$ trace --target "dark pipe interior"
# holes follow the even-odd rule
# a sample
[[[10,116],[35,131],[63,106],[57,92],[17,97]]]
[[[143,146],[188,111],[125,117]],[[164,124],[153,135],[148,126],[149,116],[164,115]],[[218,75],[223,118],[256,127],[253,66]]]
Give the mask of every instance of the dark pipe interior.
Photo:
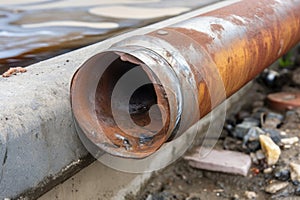
[[[151,121],[149,114],[149,110],[153,105],[157,103],[157,97],[154,88],[153,84],[147,84],[137,88],[137,89],[133,94],[130,99],[129,104],[129,112],[131,117],[136,124],[140,126],[144,126],[148,125]]]
[[[119,127],[114,118],[112,112],[111,103],[113,90],[120,79],[130,70],[140,65],[122,60],[118,56],[107,68],[101,77],[97,87],[95,99],[95,107],[98,120],[105,134],[116,148],[123,148],[127,151],[135,151],[139,153],[146,153],[152,151],[154,152],[166,140],[165,135],[168,126],[168,122],[164,124],[164,121],[169,121],[165,119],[164,120],[160,108],[156,115],[150,117],[149,110],[153,105],[158,103],[157,91],[149,78],[149,74],[140,67],[137,75],[133,79],[141,79],[149,83],[141,86],[136,85],[136,89],[133,93],[128,103],[120,101],[121,105],[117,107],[117,112],[121,115],[126,112],[129,113],[131,118],[137,127],[146,127],[143,132],[137,132],[135,127],[127,127],[130,131],[125,132]],[[120,94],[127,91],[126,89],[127,85],[121,85],[121,87]],[[127,80],[134,85],[134,80]],[[147,127],[150,123],[155,125]],[[126,123],[126,118],[124,118],[124,123]]]

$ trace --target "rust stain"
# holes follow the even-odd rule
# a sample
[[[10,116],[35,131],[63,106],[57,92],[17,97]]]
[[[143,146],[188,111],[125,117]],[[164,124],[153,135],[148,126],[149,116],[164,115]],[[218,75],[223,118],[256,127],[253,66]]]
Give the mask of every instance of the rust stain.
[[[213,32],[222,32],[224,29],[224,27],[220,24],[211,24],[210,27]]]
[[[198,100],[200,112],[200,118],[208,113],[225,99],[234,93],[251,80],[260,72],[271,64],[296,44],[300,41],[300,1],[296,2],[291,0],[282,1],[284,5],[274,0],[266,0],[254,1],[244,0],[228,6],[192,18],[194,24],[198,17],[200,26],[203,15],[212,18],[221,18],[238,26],[226,26],[226,24],[219,24],[218,21],[211,23],[210,27],[207,27],[211,34],[205,33],[192,29],[184,28],[184,21],[180,23],[183,27],[164,27],[167,34],[159,35],[154,31],[146,35],[163,40],[171,45],[176,51],[174,52],[166,50],[174,57],[179,54],[184,58],[195,81],[195,91],[193,91]],[[150,154],[157,150],[167,138],[166,134],[167,128],[170,124],[170,108],[176,105],[168,105],[168,99],[164,98],[164,93],[163,88],[157,87],[154,88],[157,96],[157,102],[164,107],[167,111],[166,115],[162,117],[166,124],[161,131],[157,132],[152,144],[147,147],[139,147],[139,142],[136,137],[131,137],[125,134],[115,125],[113,121],[108,121],[111,117],[110,102],[105,96],[109,96],[113,84],[112,83],[121,69],[118,68],[111,72],[112,76],[108,76],[99,83],[97,93],[96,103],[98,107],[97,112],[99,123],[105,124],[104,131],[111,142],[118,147],[116,151],[120,152],[124,156],[135,156],[140,158]],[[130,141],[131,149],[129,152],[119,150],[126,148],[126,144],[122,138],[126,137]],[[218,38],[221,40],[215,40],[212,35],[224,33],[230,33],[230,37]],[[148,123],[149,119],[145,118],[136,118],[137,123],[144,124]],[[187,77],[180,78],[180,83],[184,82]],[[189,99],[185,102],[185,106],[189,104]],[[104,141],[99,135],[99,142]],[[199,119],[192,119],[193,122]],[[162,49],[167,47],[157,47]],[[169,63],[171,68],[173,63]],[[119,136],[114,135],[117,132]],[[78,77],[73,81],[76,82]]]
[[[218,39],[221,39],[221,34],[223,30],[224,32],[224,27],[222,25],[218,24],[211,24],[210,27],[212,32],[217,33]]]
[[[172,30],[178,32],[178,34],[186,35],[183,37],[187,37],[192,39],[193,41],[194,39],[193,43],[200,43],[207,49],[208,46],[213,43],[215,38],[214,38],[206,33],[201,32],[191,29],[182,28],[174,27],[170,27],[172,28],[168,28],[168,30]],[[187,44],[189,44],[188,42]]]

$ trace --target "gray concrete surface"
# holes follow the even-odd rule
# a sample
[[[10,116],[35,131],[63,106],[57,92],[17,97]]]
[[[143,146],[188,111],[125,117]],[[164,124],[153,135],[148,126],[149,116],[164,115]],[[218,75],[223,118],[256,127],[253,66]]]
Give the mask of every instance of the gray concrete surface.
[[[1,87],[0,94],[0,189],[0,199],[7,197],[11,198],[19,196],[23,192],[34,189],[44,182],[50,177],[53,179],[65,169],[77,162],[81,158],[87,155],[87,152],[76,135],[72,118],[69,100],[69,89],[72,76],[79,66],[89,57],[107,48],[112,44],[126,37],[139,34],[143,34],[166,25],[172,24],[195,15],[198,11],[188,13],[184,15],[122,35],[79,50],[68,53],[28,67],[26,73],[13,76],[9,78],[0,78],[0,83]],[[200,12],[207,12],[218,7],[235,2],[235,0],[221,2],[216,5],[203,8]]]

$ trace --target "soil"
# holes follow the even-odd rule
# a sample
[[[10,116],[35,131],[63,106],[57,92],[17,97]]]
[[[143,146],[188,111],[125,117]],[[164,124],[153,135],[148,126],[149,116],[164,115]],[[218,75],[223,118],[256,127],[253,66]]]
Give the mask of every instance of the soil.
[[[191,200],[238,199],[300,199],[300,186],[299,182],[292,181],[290,175],[291,171],[289,164],[292,162],[300,164],[300,155],[298,142],[290,146],[285,146],[279,142],[285,137],[289,138],[295,136],[300,137],[300,108],[289,110],[279,112],[270,108],[266,100],[268,94],[281,91],[300,91],[300,80],[296,77],[300,77],[300,63],[296,61],[300,54],[296,52],[293,66],[289,66],[281,67],[277,64],[266,70],[256,79],[254,85],[245,98],[249,98],[249,101],[238,112],[228,116],[224,128],[223,132],[215,148],[232,150],[242,152],[246,154],[252,154],[261,148],[258,141],[250,142],[245,146],[242,145],[244,139],[235,134],[235,127],[239,124],[246,118],[258,119],[259,127],[263,129],[265,125],[266,115],[276,113],[283,117],[277,123],[268,121],[271,126],[271,139],[281,147],[281,154],[278,162],[272,166],[268,166],[265,159],[260,160],[253,162],[247,177],[236,175],[201,170],[190,167],[187,160],[181,159],[161,171],[156,173],[145,185],[137,196],[128,196],[127,199],[148,200]],[[288,183],[288,186],[272,194],[266,192],[266,188],[272,181],[279,181]],[[270,74],[275,73],[277,78],[270,77]]]

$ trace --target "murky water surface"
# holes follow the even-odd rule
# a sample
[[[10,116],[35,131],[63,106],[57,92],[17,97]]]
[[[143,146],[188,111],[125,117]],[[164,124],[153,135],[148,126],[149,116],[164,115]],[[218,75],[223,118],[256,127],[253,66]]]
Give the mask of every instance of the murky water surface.
[[[97,42],[121,32],[134,28],[141,27],[160,20],[192,10],[218,0],[112,0],[31,0],[0,0],[0,73],[7,69],[8,67],[25,66],[83,46]]]

